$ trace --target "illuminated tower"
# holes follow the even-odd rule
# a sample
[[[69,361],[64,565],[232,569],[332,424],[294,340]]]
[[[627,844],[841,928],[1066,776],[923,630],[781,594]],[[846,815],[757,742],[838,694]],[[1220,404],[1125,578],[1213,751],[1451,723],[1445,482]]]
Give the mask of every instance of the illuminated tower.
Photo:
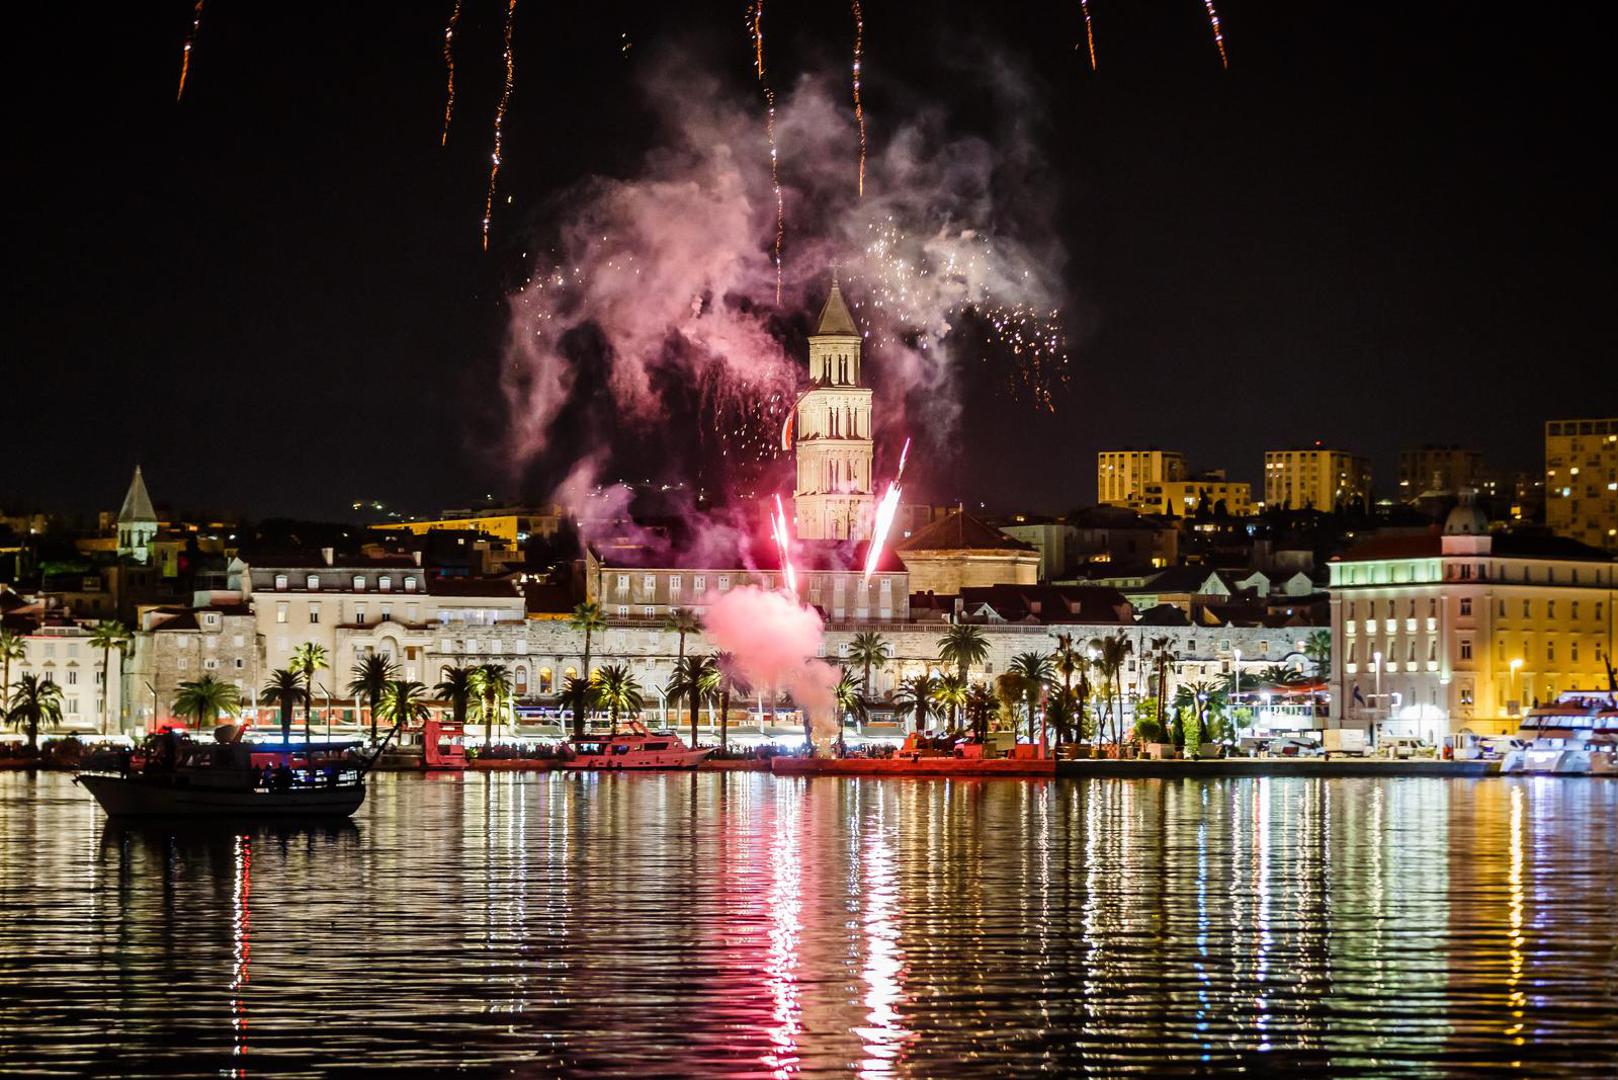
[[[861,337],[838,287],[834,281],[815,332],[809,339],[809,371],[812,387],[799,400],[794,421],[796,461],[795,516],[796,535],[804,539],[867,539],[872,526],[872,391],[862,384],[860,375]]]

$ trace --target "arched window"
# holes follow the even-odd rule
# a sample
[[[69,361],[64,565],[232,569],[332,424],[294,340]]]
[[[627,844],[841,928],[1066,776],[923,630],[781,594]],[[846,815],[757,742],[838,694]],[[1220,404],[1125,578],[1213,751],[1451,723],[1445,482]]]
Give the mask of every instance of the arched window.
[[[518,665],[515,670],[514,677],[514,691],[517,696],[526,696],[528,692],[528,670],[525,665]]]
[[[552,686],[553,678],[551,669],[547,668],[542,668],[538,673],[538,693],[542,695],[549,695],[552,691]]]

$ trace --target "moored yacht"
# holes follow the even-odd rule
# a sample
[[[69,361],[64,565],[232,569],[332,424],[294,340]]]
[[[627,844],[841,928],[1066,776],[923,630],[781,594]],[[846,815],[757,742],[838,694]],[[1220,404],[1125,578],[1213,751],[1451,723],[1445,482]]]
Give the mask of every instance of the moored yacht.
[[[646,770],[694,768],[713,752],[712,748],[690,747],[674,732],[653,733],[638,721],[632,721],[610,735],[590,736],[564,743],[566,755],[561,763],[567,768],[601,770]]]
[[[1525,718],[1518,736],[1527,743],[1505,755],[1501,769],[1502,774],[1523,773],[1570,775],[1618,776],[1618,694],[1610,691],[1571,691],[1561,694],[1556,701],[1532,709]]]

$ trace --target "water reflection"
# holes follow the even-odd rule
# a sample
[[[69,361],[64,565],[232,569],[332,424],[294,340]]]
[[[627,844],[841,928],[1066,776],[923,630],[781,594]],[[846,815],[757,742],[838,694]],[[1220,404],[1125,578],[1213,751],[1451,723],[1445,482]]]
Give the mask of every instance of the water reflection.
[[[1261,1072],[1309,1067],[1440,1074],[1499,1068],[1611,1075],[1618,1067],[1618,952],[1612,854],[1618,847],[1618,783],[1581,781],[1263,780],[1059,783],[781,780],[752,774],[619,777],[536,775],[383,778],[356,822],[338,827],[113,828],[62,776],[0,776],[0,1040],[15,1071],[280,1074],[387,1065],[497,1072],[922,1075],[1228,1068]]]

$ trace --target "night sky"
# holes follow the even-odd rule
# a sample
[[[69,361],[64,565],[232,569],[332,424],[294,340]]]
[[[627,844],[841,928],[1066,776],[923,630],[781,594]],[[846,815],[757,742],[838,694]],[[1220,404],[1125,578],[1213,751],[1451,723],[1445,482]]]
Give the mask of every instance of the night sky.
[[[910,495],[1054,512],[1093,501],[1097,449],[1158,444],[1257,483],[1264,449],[1319,439],[1372,454],[1381,491],[1391,489],[1398,449],[1430,441],[1472,444],[1494,464],[1538,470],[1545,418],[1612,414],[1618,403],[1610,170],[1598,164],[1610,139],[1612,13],[1604,8],[1491,9],[1471,2],[1377,5],[1220,3],[1232,66],[1221,72],[1201,3],[1093,2],[1100,73],[1088,70],[1078,3],[905,5],[866,0],[866,101],[873,145],[921,99],[947,108],[954,124],[992,140],[1014,123],[1032,125],[1067,250],[1072,388],[1049,415],[968,382],[957,459],[919,462]],[[411,513],[467,504],[483,495],[539,497],[556,461],[515,482],[500,466],[504,406],[495,379],[511,290],[562,189],[588,175],[629,169],[648,149],[636,70],[672,50],[718,73],[756,101],[739,4],[519,5],[516,68],[491,252],[478,243],[491,117],[499,89],[502,3],[468,0],[457,45],[458,111],[447,149],[441,149],[443,25],[451,4],[208,4],[183,103],[173,100],[191,3],[153,4],[24,6],[10,13],[6,66],[11,194],[5,205],[11,329],[0,384],[6,434],[0,508],[115,509],[135,461],[144,465],[155,500],[182,509],[343,517],[354,498],[380,499]],[[769,0],[767,42],[776,82],[846,63],[851,23],[839,5]],[[1040,108],[1007,116],[971,70],[1005,56],[1031,70]]]

